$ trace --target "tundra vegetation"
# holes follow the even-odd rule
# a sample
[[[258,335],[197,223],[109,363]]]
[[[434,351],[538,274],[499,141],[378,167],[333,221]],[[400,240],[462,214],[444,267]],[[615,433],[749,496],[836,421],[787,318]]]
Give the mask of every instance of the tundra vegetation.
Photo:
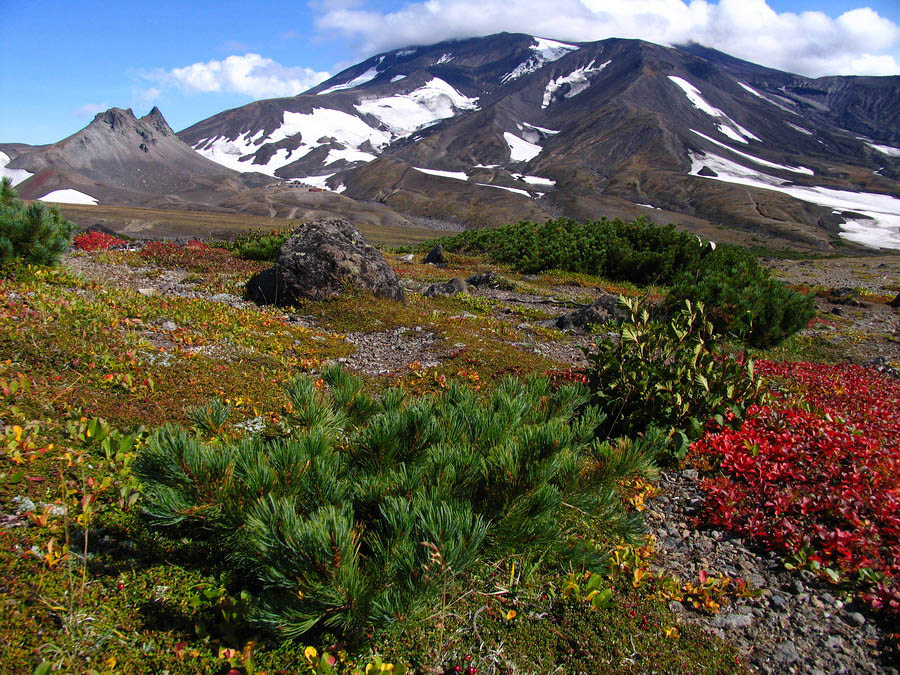
[[[692,237],[638,223],[608,227],[635,232],[629,255],[649,259],[674,247],[675,263],[658,258],[639,279],[551,257],[555,271],[535,276],[537,259],[515,259],[522,226],[456,237],[446,249],[490,256],[496,263],[452,253],[449,270],[388,256],[401,278],[430,282],[491,268],[516,288],[543,297],[561,282],[622,292],[629,317],[599,334],[579,370],[524,349],[521,329],[501,319],[497,303],[411,294],[407,306],[356,294],[285,310],[250,306],[233,297],[271,254],[279,232],[231,245],[150,243],[135,251],[95,232],[80,236],[77,257],[103,269],[140,271],[148,283],[177,271],[194,293],[148,292],[35,263],[14,247],[0,273],[0,496],[4,508],[0,661],[22,672],[424,672],[546,672],[557,666],[588,672],[645,672],[649,663],[663,671],[745,672],[746,666],[734,648],[668,610],[667,602],[679,600],[699,615],[763,590],[710,570],[696,579],[679,578],[654,567],[654,539],[642,533],[641,514],[654,495],[658,465],[689,464],[702,470],[709,518],[784,555],[786,564],[811,571],[848,596],[856,595],[887,621],[897,623],[898,511],[887,506],[897,493],[900,385],[867,369],[797,363],[796,338],[781,348],[782,361],[767,360],[752,347],[807,319],[809,304],[801,293],[774,330],[760,319],[724,337],[717,330],[734,312],[693,298],[659,299],[717,255]],[[432,332],[448,345],[438,366],[410,365],[383,375],[357,375],[333,362],[353,352],[345,334],[418,327]],[[531,339],[567,340],[560,332],[544,329]],[[659,243],[641,248],[640,231]]]

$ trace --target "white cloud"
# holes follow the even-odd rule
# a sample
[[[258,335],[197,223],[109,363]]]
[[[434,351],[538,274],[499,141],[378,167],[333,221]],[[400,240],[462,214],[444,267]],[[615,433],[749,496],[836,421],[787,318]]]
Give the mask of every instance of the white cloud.
[[[145,76],[164,85],[176,86],[189,93],[235,93],[247,95],[256,99],[297,95],[330,77],[329,73],[316,71],[309,68],[284,66],[273,60],[254,53],[248,53],[243,55],[232,55],[222,60],[211,60],[165,71],[156,71]]]
[[[341,35],[358,43],[365,54],[415,44],[429,44],[443,40],[480,36],[502,31],[529,33],[565,41],[592,41],[613,37],[638,38],[662,44],[675,44],[693,41],[757,63],[810,76],[833,74],[865,74],[880,75],[900,73],[900,26],[866,7],[851,10],[835,18],[822,12],[778,13],[763,0],[631,0],[625,3],[608,0],[495,0],[427,0],[409,4],[394,12],[378,12],[340,2],[322,3],[317,25],[320,30]]]
[[[108,103],[89,103],[81,106],[72,112],[74,116],[81,118],[88,118],[107,110],[111,107]]]

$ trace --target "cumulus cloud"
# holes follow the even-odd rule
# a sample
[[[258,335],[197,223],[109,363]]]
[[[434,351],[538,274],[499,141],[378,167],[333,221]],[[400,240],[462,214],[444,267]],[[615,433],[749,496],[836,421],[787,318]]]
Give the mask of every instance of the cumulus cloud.
[[[567,41],[591,41],[614,37],[637,38],[668,45],[693,41],[757,63],[810,76],[833,74],[900,74],[900,26],[867,7],[850,10],[835,18],[817,11],[795,13],[774,11],[765,0],[632,0],[623,3],[610,0],[489,0],[429,0],[411,3],[396,11],[381,12],[339,1],[321,2],[317,25],[320,30],[343,36],[359,44],[365,54],[406,46],[484,35],[502,31],[527,33]]]
[[[233,55],[221,60],[211,60],[165,71],[156,71],[144,76],[166,86],[175,86],[189,93],[236,93],[246,95],[256,99],[297,95],[330,77],[329,73],[301,67],[288,67],[254,52],[241,55]]]

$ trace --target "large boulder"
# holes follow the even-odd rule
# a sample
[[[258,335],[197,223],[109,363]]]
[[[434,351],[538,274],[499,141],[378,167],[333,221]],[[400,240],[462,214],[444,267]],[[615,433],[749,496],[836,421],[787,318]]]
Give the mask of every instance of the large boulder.
[[[288,305],[304,299],[322,300],[335,297],[351,287],[368,291],[379,297],[405,302],[405,296],[392,270],[378,250],[367,242],[354,226],[344,220],[318,220],[301,226],[283,244],[276,259],[275,274],[277,304]],[[262,282],[259,295],[269,295],[272,289]]]

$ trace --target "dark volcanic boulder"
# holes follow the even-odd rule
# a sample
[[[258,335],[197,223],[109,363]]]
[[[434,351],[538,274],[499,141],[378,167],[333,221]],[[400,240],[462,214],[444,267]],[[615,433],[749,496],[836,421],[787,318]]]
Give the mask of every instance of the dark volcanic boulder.
[[[502,289],[509,290],[513,287],[510,282],[494,273],[492,270],[487,272],[474,274],[467,279],[467,283],[478,288],[485,287],[493,289]]]
[[[427,254],[423,261],[424,264],[433,264],[438,266],[442,266],[446,264],[446,259],[442,245],[438,244]]]
[[[276,262],[278,304],[291,304],[303,299],[325,299],[335,297],[350,287],[360,288],[381,297],[405,303],[405,297],[391,268],[376,248],[367,243],[355,227],[345,220],[318,220],[299,227],[281,247]]]
[[[446,282],[431,285],[424,293],[426,297],[449,296],[454,296],[460,293],[469,293],[469,288],[466,282],[461,278],[454,278]]]
[[[555,320],[555,326],[560,329],[586,330],[591,324],[600,324],[610,321],[621,321],[628,317],[628,311],[618,304],[618,296],[611,294],[603,294],[590,305],[559,317]]]
[[[260,305],[273,304],[278,304],[276,273],[275,268],[270,268],[254,275],[246,284],[245,291],[245,297],[250,300]]]

